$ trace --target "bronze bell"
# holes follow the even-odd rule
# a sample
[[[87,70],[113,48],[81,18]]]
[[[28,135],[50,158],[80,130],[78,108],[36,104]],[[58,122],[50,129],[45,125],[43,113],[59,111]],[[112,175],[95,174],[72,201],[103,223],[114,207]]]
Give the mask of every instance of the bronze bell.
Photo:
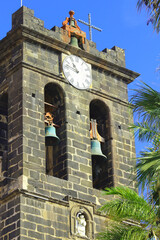
[[[98,132],[97,128],[97,124],[96,119],[91,119],[90,126],[90,130],[91,146],[91,151],[92,159],[97,160],[100,158],[104,160],[108,159],[107,158],[102,152],[101,147],[101,142],[105,142],[105,139],[103,137],[102,138]]]
[[[46,126],[45,129],[45,142],[46,146],[53,146],[58,144],[60,140],[58,136],[56,134],[56,129],[55,127],[50,125],[51,126]]]
[[[91,142],[91,154],[93,159],[96,159],[103,158],[103,160],[106,160],[107,158],[102,152],[101,147],[101,143],[96,139],[92,139]]]
[[[53,146],[58,144],[60,140],[58,136],[56,134],[56,130],[55,126],[57,126],[57,125],[53,123],[53,119],[54,117],[52,113],[48,112],[46,112],[45,115],[45,124],[47,124],[47,126],[45,126],[45,145],[48,146]]]
[[[71,36],[71,38],[70,45],[75,47],[79,48],[78,41],[77,37],[75,36]]]

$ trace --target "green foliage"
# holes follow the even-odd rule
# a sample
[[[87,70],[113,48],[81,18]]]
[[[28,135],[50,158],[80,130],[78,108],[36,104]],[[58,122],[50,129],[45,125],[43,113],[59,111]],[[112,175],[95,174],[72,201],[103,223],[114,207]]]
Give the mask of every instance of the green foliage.
[[[100,210],[106,212],[107,216],[114,220],[120,220],[118,219],[124,220],[131,219],[137,221],[141,221],[142,219],[144,223],[145,222],[149,220],[152,221],[152,219],[155,219],[155,212],[150,204],[148,203],[134,191],[126,187],[116,187],[114,188],[106,188],[104,192],[105,195],[116,195],[120,198],[118,198],[112,201],[106,202],[106,204],[101,207]]]
[[[137,173],[137,178],[139,185],[143,186],[142,187],[143,190],[146,185],[151,185],[151,188],[156,179],[158,180],[160,176],[160,151],[154,151],[154,149],[152,148],[146,148],[149,150],[145,152],[141,152],[141,156],[137,159],[139,160],[136,165]]]
[[[138,9],[141,9],[144,5],[148,11],[150,15],[150,17],[147,23],[148,25],[150,21],[151,22],[158,33],[160,30],[160,0],[138,0],[137,5]]]
[[[160,92],[156,91],[146,84],[142,82],[142,84],[138,89],[134,89],[135,94],[132,97],[130,102],[134,105],[133,109],[136,114],[137,112],[137,114],[139,118],[142,123],[147,123],[149,127],[154,129],[157,127],[159,132],[160,128],[160,121],[159,123],[160,117]]]
[[[150,141],[150,139],[151,139],[155,138],[153,137],[157,135],[157,128],[153,126],[149,127],[151,126],[146,122],[141,123],[137,122],[135,124],[131,124],[129,128],[137,131],[135,131],[135,136],[139,138],[140,141]]]
[[[137,158],[137,162],[136,166],[137,174],[138,185],[141,185],[143,191],[145,187],[149,185],[150,189],[155,189],[155,187],[160,181],[160,92],[153,89],[149,86],[147,84],[143,83],[140,88],[135,90],[135,94],[132,97],[131,102],[133,105],[133,110],[137,117],[138,121],[130,126],[130,129],[133,130],[140,141],[147,141],[150,143],[150,147],[146,148],[146,150],[140,152],[140,157]]]
[[[98,239],[105,240],[139,240],[156,239],[156,237],[160,237],[160,229],[157,225],[157,220],[158,222],[160,218],[159,213],[159,208],[155,208],[154,205],[148,203],[144,198],[139,196],[135,191],[130,189],[126,187],[117,187],[113,188],[106,188],[104,192],[105,195],[111,195],[118,196],[114,200],[107,202],[100,208],[100,211],[104,212],[110,220],[113,220],[113,222],[110,226],[106,231],[102,232],[98,235]]]
[[[99,234],[98,239],[101,240],[105,240],[103,239],[110,240],[145,240],[146,238],[146,232],[143,228],[136,226],[125,225],[124,223],[120,224],[112,225],[112,228],[107,230],[108,231]]]

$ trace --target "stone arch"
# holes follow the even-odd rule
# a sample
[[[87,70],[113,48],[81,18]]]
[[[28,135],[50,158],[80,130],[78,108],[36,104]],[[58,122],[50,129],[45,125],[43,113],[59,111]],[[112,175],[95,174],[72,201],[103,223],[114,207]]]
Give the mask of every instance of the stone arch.
[[[113,184],[113,169],[111,141],[111,127],[110,114],[110,110],[108,106],[102,101],[98,99],[95,99],[90,102],[90,120],[92,119],[96,120],[98,132],[103,139],[104,142],[101,142],[101,148],[102,152],[106,157],[106,159],[92,155],[92,169],[93,187],[97,189],[103,189],[106,187],[111,187]]]
[[[57,84],[52,82],[45,85],[44,92],[44,97],[45,113],[49,112],[53,114],[53,121],[55,125],[56,130],[56,134],[60,140],[58,144],[55,144],[55,146],[46,146],[46,173],[49,175],[67,180],[68,175],[67,172],[67,164],[66,143],[66,123],[65,102],[65,94],[62,88],[62,87]]]
[[[92,213],[85,207],[81,205],[75,205],[77,206],[73,206],[70,213],[71,230],[71,235],[73,236],[77,236],[76,240],[77,239],[86,238],[91,240],[94,239],[94,225]],[[84,215],[84,216],[86,223],[85,238],[84,236],[80,236],[77,232],[76,225],[77,216],[79,213]]]

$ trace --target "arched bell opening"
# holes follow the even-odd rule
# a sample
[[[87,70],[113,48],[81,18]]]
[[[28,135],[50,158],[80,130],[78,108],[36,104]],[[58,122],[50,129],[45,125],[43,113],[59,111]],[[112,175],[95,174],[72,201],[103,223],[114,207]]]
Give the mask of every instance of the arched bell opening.
[[[8,157],[7,159],[8,151],[8,94],[9,93],[5,92],[1,94],[0,95],[0,175],[3,176],[7,176],[8,166]]]
[[[66,148],[66,142],[65,111],[65,106],[64,93],[62,89],[59,85],[52,83],[50,83],[45,86],[45,135],[46,157],[46,174],[51,175],[58,178],[67,179]]]
[[[111,137],[110,122],[109,109],[103,101],[99,100],[93,100],[90,104],[90,114],[91,128],[90,132],[91,140],[91,147],[92,165],[92,169],[93,187],[97,189],[104,189],[105,187],[109,187],[113,185],[113,169],[112,164],[111,143]]]

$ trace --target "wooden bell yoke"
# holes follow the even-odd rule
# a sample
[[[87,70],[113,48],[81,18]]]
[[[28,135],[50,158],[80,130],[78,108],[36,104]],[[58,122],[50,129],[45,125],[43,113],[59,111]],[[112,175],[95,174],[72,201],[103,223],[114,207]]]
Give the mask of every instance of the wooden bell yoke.
[[[105,139],[103,137],[102,138],[98,132],[97,128],[97,124],[96,120],[92,119],[91,118],[90,125],[90,138],[92,139],[96,139],[100,142],[105,142]]]

